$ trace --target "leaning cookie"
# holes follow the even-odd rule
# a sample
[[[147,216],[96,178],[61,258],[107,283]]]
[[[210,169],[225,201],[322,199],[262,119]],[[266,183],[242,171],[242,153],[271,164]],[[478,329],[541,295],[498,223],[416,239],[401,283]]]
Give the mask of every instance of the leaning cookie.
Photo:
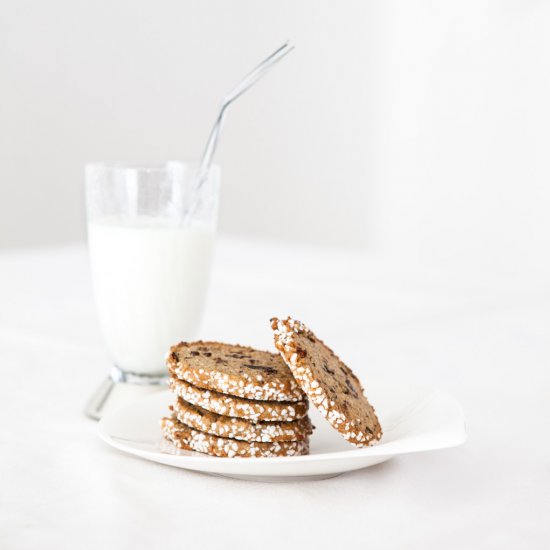
[[[257,422],[261,421],[278,422],[296,420],[307,416],[308,404],[307,400],[296,402],[268,401],[258,401],[240,398],[196,387],[173,376],[168,381],[169,389],[188,402],[211,412],[226,416],[241,418]]]
[[[289,317],[285,320],[271,319],[271,326],[274,331],[275,345],[298,382],[313,404],[334,428],[349,442],[359,447],[371,445],[379,441],[382,435],[382,430],[374,409],[363,393],[363,389],[357,377],[335,354],[302,323]]]
[[[167,357],[167,365],[170,372],[185,381],[198,387],[247,399],[285,401],[303,401],[304,395],[289,369],[277,354],[257,350],[249,347],[213,342],[198,341],[189,343],[183,342],[171,347]]]
[[[216,414],[191,404],[178,397],[173,406],[174,414],[180,422],[191,428],[222,437],[252,442],[298,441],[306,439],[312,432],[312,426],[308,417],[289,422],[255,422],[248,420]]]
[[[220,437],[195,430],[186,426],[174,418],[161,418],[161,426],[164,437],[180,448],[187,450],[191,449],[195,451],[219,457],[275,457],[304,455],[309,453],[309,440],[272,442],[266,443],[248,442]]]

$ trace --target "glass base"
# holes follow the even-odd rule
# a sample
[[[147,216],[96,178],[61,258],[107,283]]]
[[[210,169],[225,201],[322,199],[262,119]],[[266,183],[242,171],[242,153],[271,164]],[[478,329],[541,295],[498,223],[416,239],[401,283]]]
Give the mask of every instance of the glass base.
[[[114,366],[111,371],[110,375],[97,389],[89,400],[85,408],[85,414],[90,418],[98,420],[105,414],[152,393],[165,390],[168,377],[167,374],[144,374],[132,373],[124,371],[118,367]]]
[[[110,372],[110,378],[116,383],[127,383],[139,385],[153,385],[166,384],[168,376],[166,371],[154,374],[129,372],[122,369],[116,365],[113,365]]]

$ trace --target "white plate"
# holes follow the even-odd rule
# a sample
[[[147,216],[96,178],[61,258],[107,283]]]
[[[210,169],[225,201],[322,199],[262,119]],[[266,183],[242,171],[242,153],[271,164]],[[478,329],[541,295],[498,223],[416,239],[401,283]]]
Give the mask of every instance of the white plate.
[[[374,465],[403,454],[447,448],[462,444],[466,438],[463,413],[459,404],[453,397],[436,389],[389,382],[369,380],[366,386],[369,399],[376,409],[384,432],[381,442],[374,447],[356,448],[348,443],[311,407],[310,416],[316,428],[311,438],[310,455],[294,457],[256,458],[217,458],[194,452],[179,450],[162,438],[158,419],[168,414],[168,405],[174,401],[174,395],[167,391],[153,394],[104,416],[99,424],[99,433],[102,439],[110,445],[122,451],[156,462],[185,469],[238,478],[266,481],[289,481],[303,479],[321,479]]]

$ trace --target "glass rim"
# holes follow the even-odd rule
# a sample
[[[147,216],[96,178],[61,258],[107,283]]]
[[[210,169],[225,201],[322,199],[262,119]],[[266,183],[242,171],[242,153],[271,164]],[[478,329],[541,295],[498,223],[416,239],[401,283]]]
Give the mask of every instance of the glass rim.
[[[199,161],[168,160],[163,162],[154,162],[148,163],[144,162],[122,161],[93,161],[85,163],[85,170],[98,170],[121,171],[132,171],[150,173],[159,172],[157,173],[165,172],[171,165],[183,168],[197,169],[199,166]],[[209,172],[220,172],[220,166],[214,162],[209,168]]]

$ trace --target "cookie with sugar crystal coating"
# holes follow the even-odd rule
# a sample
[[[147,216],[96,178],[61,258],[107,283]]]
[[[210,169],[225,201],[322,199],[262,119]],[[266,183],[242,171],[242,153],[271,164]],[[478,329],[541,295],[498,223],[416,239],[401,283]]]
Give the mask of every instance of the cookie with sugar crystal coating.
[[[178,397],[173,406],[174,416],[182,423],[189,427],[203,432],[222,437],[252,442],[298,441],[306,439],[312,432],[312,426],[308,417],[288,422],[255,422],[248,420],[220,415],[206,410],[191,404]]]
[[[307,399],[296,402],[268,401],[260,401],[245,399],[200,388],[172,376],[168,381],[168,385],[171,390],[186,401],[207,410],[221,415],[246,419],[254,421],[273,421],[278,422],[296,420],[307,416],[308,404]]]
[[[272,442],[248,442],[225,438],[209,434],[190,428],[172,417],[163,417],[161,421],[162,432],[164,437],[178,447],[182,449],[195,451],[219,457],[270,457],[293,456],[308,454],[309,450],[309,440]]]
[[[268,401],[301,401],[305,398],[303,393],[287,366],[278,354],[254,349],[250,347],[213,342],[196,341],[198,342],[182,342],[170,348],[167,358],[167,365],[170,372],[179,378],[197,387],[248,399]]]
[[[312,403],[332,426],[348,441],[358,447],[363,447],[378,442],[382,435],[382,430],[374,409],[366,397],[360,382],[353,372],[310,330],[302,322],[289,318],[285,320],[271,319],[271,326],[274,332],[275,345],[301,387]]]

